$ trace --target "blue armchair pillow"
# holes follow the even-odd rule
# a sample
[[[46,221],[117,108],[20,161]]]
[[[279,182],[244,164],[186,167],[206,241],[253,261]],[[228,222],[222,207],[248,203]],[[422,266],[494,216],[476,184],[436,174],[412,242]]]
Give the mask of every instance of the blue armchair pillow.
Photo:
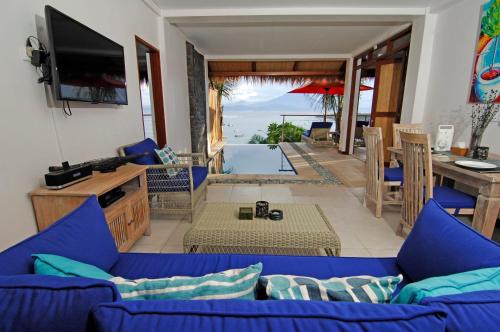
[[[135,164],[146,165],[152,165],[159,164],[156,155],[155,149],[159,149],[157,143],[153,140],[147,137],[146,139],[133,145],[123,148],[124,151],[127,156],[137,154],[141,154],[146,153],[148,154],[139,158],[134,161]]]
[[[500,245],[492,241],[446,212],[435,200],[431,199],[423,208],[413,228],[397,256],[397,263],[406,274],[414,281],[418,281],[431,277],[447,275],[478,269],[500,266]]]
[[[113,238],[106,222],[105,217],[96,197],[92,196],[85,201],[82,205],[43,231],[0,253],[0,275],[28,274],[33,273],[33,261],[31,255],[39,253],[60,255],[89,264],[96,266],[107,271],[116,263],[119,255]]]

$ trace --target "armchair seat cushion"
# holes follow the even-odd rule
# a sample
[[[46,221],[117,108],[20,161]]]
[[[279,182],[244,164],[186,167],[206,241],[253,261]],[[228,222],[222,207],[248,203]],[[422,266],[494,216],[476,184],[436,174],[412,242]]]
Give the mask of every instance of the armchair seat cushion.
[[[403,175],[403,168],[399,167],[391,168],[386,167],[384,173],[384,181],[396,182],[398,181],[402,183],[403,181],[404,176]]]
[[[153,181],[148,181],[148,190],[150,193],[173,192],[178,192],[189,191],[190,189],[189,173],[187,168],[184,168],[174,176],[168,176],[163,169],[152,169],[148,170],[148,176],[156,179]],[[202,166],[192,166],[193,186],[195,191],[205,180],[208,175],[208,167]]]
[[[134,163],[142,165],[151,165],[160,164],[156,156],[155,149],[159,149],[159,148],[156,142],[149,138],[144,140],[133,145],[129,146],[123,148],[124,153],[128,156],[130,155],[147,153],[147,155],[141,157],[135,160]]]

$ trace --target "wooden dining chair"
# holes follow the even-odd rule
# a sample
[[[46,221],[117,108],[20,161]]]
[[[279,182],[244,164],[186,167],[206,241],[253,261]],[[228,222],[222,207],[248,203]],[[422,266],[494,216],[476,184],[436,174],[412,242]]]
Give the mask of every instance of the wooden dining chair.
[[[423,125],[422,123],[412,124],[407,124],[393,123],[393,147],[401,150],[401,143],[400,134],[401,132],[412,133],[424,133]],[[391,154],[390,167],[398,167],[401,166],[393,154]]]
[[[430,142],[430,134],[400,132],[403,155],[404,173],[403,200],[403,204],[401,222],[401,234],[406,235],[411,231],[422,208],[429,199],[433,198],[450,213],[456,215],[473,215],[476,202],[475,198],[453,188],[440,186],[434,187],[434,180],[432,168],[432,154]]]
[[[363,132],[366,149],[366,168],[367,172],[366,189],[364,203],[367,208],[369,204],[375,204],[375,217],[380,218],[382,214],[383,205],[402,205],[400,190],[399,191],[403,178],[402,168],[390,168],[384,167],[384,156],[382,136],[382,129],[379,127],[365,127]],[[392,191],[391,187],[397,187],[398,191]]]
[[[423,125],[422,123],[412,124],[406,124],[394,123],[393,126],[393,147],[396,148],[401,149],[401,141],[400,134],[401,132],[412,133],[424,133]]]

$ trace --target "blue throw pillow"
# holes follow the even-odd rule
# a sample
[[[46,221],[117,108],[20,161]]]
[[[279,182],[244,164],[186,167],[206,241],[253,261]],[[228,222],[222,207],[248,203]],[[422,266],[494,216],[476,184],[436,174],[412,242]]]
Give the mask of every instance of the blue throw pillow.
[[[115,264],[119,256],[114,240],[106,222],[105,217],[96,197],[92,196],[76,209],[43,231],[0,253],[0,275],[27,274],[33,273],[33,261],[31,255],[39,253],[59,255],[96,266],[107,271]]]
[[[448,275],[478,269],[500,266],[500,245],[492,241],[446,212],[435,200],[431,199],[423,208],[413,228],[397,256],[397,263],[413,282],[432,277]]]
[[[146,139],[133,145],[123,148],[123,150],[127,156],[131,155],[147,153],[148,154],[139,158],[134,161],[135,164],[146,165],[154,165],[159,163],[156,157],[155,149],[160,149],[154,140],[147,138]]]

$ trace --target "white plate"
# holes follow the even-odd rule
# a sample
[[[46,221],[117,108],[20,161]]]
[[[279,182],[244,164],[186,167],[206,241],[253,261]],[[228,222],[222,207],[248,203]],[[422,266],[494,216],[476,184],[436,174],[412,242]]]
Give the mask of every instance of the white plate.
[[[498,167],[497,165],[491,163],[481,162],[472,161],[466,160],[458,160],[460,161],[455,161],[455,165],[456,163],[457,165],[469,168],[480,169],[494,169]]]

